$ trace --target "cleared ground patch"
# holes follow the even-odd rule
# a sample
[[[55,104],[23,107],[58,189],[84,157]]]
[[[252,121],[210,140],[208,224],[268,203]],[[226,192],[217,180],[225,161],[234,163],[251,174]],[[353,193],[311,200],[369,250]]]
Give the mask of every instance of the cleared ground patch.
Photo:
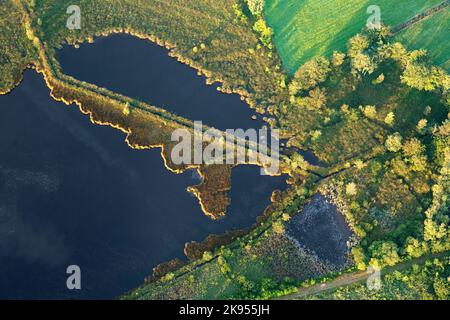
[[[349,38],[362,30],[365,26],[369,15],[366,11],[369,6],[375,4],[381,8],[381,16],[383,23],[389,26],[394,26],[407,20],[424,10],[442,1],[440,0],[417,0],[413,1],[403,0],[396,1],[386,0],[381,0],[374,3],[368,0],[333,1],[329,0],[306,0],[302,1],[294,0],[266,0],[264,15],[269,25],[273,28],[275,33],[274,40],[286,70],[293,75],[300,65],[317,55],[329,55],[335,50],[343,51]]]

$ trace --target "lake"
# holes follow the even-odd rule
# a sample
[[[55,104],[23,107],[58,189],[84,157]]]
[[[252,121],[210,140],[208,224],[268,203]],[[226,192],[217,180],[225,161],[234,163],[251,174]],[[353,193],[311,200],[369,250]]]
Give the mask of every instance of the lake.
[[[137,151],[129,148],[124,141],[124,133],[109,127],[94,125],[74,106],[69,107],[51,99],[42,77],[33,71],[26,71],[22,84],[8,95],[0,97],[0,299],[53,299],[58,298],[111,299],[139,285],[155,265],[176,257],[182,258],[184,243],[192,240],[201,241],[210,233],[220,234],[228,230],[251,226],[269,203],[272,190],[286,188],[284,177],[261,176],[259,167],[243,166],[234,169],[232,179],[231,204],[226,218],[219,221],[212,221],[202,213],[195,197],[185,191],[186,187],[200,182],[197,173],[192,171],[177,175],[166,170],[158,149]],[[148,88],[148,97],[158,96],[161,89],[154,89],[152,79],[158,78],[151,72],[133,76],[143,66],[135,61],[138,56],[124,60],[118,72],[104,64],[102,68],[93,70],[84,64],[73,66],[63,62],[65,70],[70,66],[83,74],[88,67],[91,77],[99,73],[105,80],[122,81],[122,90],[128,88],[131,92],[121,92],[136,97],[133,87]],[[235,120],[240,126],[249,113],[237,96],[219,94],[203,83],[204,88],[214,91],[218,100],[229,99],[235,113],[227,113],[221,124],[227,126]],[[69,291],[66,287],[66,267],[73,264],[80,265],[82,274],[82,290]],[[186,86],[193,88],[203,81],[199,76],[189,80],[177,79]],[[184,106],[185,96],[175,91],[169,98]],[[201,96],[205,90],[196,90],[198,104],[214,98]],[[168,68],[169,76],[178,78],[178,72]],[[155,98],[155,105],[167,105],[159,101]],[[142,60],[149,58],[144,50]],[[123,44],[118,50],[127,50]],[[163,59],[160,64],[169,63]]]

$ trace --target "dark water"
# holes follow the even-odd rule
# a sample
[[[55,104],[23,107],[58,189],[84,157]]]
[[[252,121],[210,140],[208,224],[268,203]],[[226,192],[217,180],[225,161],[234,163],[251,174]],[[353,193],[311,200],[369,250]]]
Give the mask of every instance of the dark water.
[[[337,268],[341,268],[346,264],[348,251],[347,244],[351,235],[351,231],[344,217],[338,210],[336,206],[328,202],[326,198],[321,194],[317,194],[312,197],[311,201],[304,206],[300,214],[295,215],[288,224],[287,233],[297,240],[303,248],[317,256],[320,261],[330,264]]]
[[[202,121],[206,125],[220,129],[253,128],[260,128],[264,124],[259,116],[257,121],[250,118],[256,114],[245,102],[241,101],[239,96],[226,94],[216,91],[217,85],[209,86],[205,84],[205,78],[197,75],[197,71],[169,56],[166,49],[146,40],[142,40],[129,35],[120,34],[98,39],[92,44],[84,43],[77,49],[72,46],[67,46],[58,52],[58,59],[64,72],[80,80],[86,81],[111,90],[165,109],[192,120]]]
[[[231,193],[232,204],[226,219],[215,222],[203,215],[195,198],[185,191],[186,187],[199,182],[193,172],[176,175],[165,170],[158,150],[137,151],[129,149],[124,142],[124,135],[115,129],[94,125],[74,106],[68,107],[51,99],[42,78],[32,71],[26,71],[23,83],[10,94],[0,98],[0,298],[113,298],[140,284],[156,264],[175,257],[182,257],[183,243],[193,240],[201,240],[211,233],[220,233],[230,229],[249,226],[269,203],[269,197],[273,189],[284,188],[283,178],[259,176],[259,168],[247,166],[235,169],[232,180],[233,186]],[[80,265],[82,274],[82,291],[66,290],[66,267],[72,264]],[[130,88],[136,83],[129,81]]]

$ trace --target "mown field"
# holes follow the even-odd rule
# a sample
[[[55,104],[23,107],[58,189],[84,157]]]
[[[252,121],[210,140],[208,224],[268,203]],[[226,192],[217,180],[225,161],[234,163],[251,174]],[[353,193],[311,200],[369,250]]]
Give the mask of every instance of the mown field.
[[[302,1],[294,0],[266,0],[264,15],[269,25],[273,28],[275,33],[274,40],[284,65],[288,72],[292,74],[305,62],[317,55],[329,55],[335,50],[344,51],[348,39],[363,29],[369,16],[366,12],[368,6],[375,3],[365,0],[338,1],[334,0],[306,0]],[[401,23],[433,5],[441,2],[441,0],[401,0],[397,1],[387,0],[382,0],[375,2],[381,9],[381,17],[384,24],[391,26]]]
[[[396,40],[400,41],[409,49],[419,49],[423,48],[427,49],[434,64],[439,65],[446,70],[450,70],[450,43],[448,40],[450,33],[450,9],[449,8],[437,13],[428,19],[422,21],[402,31],[396,36]]]

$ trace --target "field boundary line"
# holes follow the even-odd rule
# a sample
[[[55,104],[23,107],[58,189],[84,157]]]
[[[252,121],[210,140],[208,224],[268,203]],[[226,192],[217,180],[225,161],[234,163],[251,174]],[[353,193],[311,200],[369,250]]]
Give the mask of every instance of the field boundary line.
[[[391,30],[393,34],[396,34],[418,23],[431,17],[435,14],[445,9],[450,6],[450,0],[446,0],[426,10],[421,13],[417,14],[413,17],[404,22],[393,27]]]

